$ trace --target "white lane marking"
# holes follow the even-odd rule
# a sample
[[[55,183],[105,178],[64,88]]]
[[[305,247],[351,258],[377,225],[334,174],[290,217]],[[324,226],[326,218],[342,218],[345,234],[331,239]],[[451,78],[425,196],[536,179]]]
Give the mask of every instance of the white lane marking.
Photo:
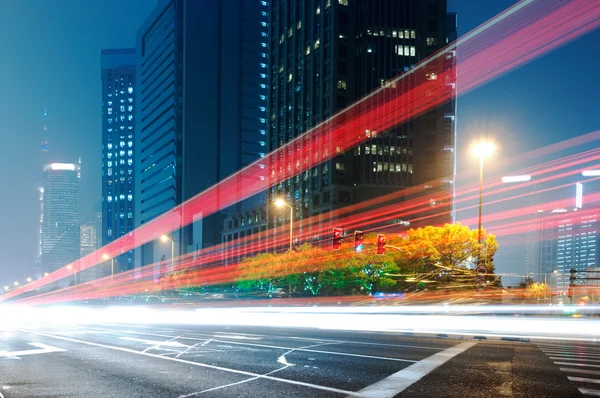
[[[579,382],[595,384],[600,384],[600,379],[595,379],[576,377],[568,376],[568,379],[571,381],[575,382]]]
[[[368,398],[360,393],[319,385],[260,374],[218,366],[176,358],[158,355],[134,350],[122,347],[108,345],[70,338],[63,336],[23,329],[19,329],[20,331],[71,342],[124,352],[139,355],[176,362],[189,365],[232,373],[274,381],[311,388],[321,390],[333,392],[350,396],[363,397]]]
[[[236,385],[243,384],[252,381],[256,380],[260,377],[255,377],[247,379],[237,382],[231,383],[224,385],[215,387],[198,392],[193,393],[185,395],[181,395],[177,398],[187,398],[205,393],[210,392],[221,389]],[[263,376],[268,376],[275,373],[285,369],[290,366],[286,366],[276,369],[263,375]]]
[[[552,360],[572,361],[590,362],[599,363],[600,363],[600,360],[594,359],[583,359],[580,357],[571,358],[559,357],[548,357]]]
[[[0,391],[0,398],[6,398],[4,396]]]
[[[287,355],[292,353],[293,352],[301,349],[305,349],[315,347],[326,345],[332,343],[320,343],[322,344],[317,344],[301,347],[297,349],[298,348],[295,348],[291,349],[280,356],[277,360],[277,362],[278,362],[285,366],[295,366],[295,364],[288,363],[286,357]]]
[[[559,368],[559,370],[565,372],[569,372],[585,374],[596,375],[600,375],[600,371],[587,370],[583,369],[569,368]]]
[[[188,347],[188,345],[183,344],[176,341],[157,341],[151,340],[141,339],[130,337],[120,337],[121,340],[126,340],[130,341],[141,342],[145,344],[154,345],[152,346],[180,347],[178,348],[184,347]]]
[[[578,366],[583,367],[587,367],[600,368],[600,365],[586,364],[577,363],[565,362],[554,361],[555,364],[560,365]]]
[[[9,351],[0,351],[0,357],[18,357],[30,355],[34,355],[50,353],[57,352],[62,352],[67,351],[60,348],[54,347],[41,343],[33,342],[35,343],[28,343],[29,345],[40,348],[39,349],[8,352]]]
[[[356,354],[342,352],[315,350],[309,349],[295,348],[296,350],[300,351],[334,355],[343,356],[347,356],[371,359],[383,360],[414,363],[419,361],[398,358],[375,356]],[[212,341],[219,343],[250,346],[286,350],[295,349],[293,347],[289,347],[245,342],[229,341],[213,339]],[[174,336],[159,334],[137,332],[133,332],[134,334],[158,337],[173,338]],[[181,340],[205,341],[206,339],[195,338],[191,337],[179,336]],[[98,329],[90,328],[90,330],[110,331],[117,334],[121,332],[114,330]]]
[[[477,344],[476,342],[465,342],[449,348],[441,352],[435,354],[412,365],[360,391],[361,393],[371,398],[390,398],[394,397],[438,367]]]
[[[600,351],[591,350],[575,349],[563,349],[545,348],[541,348],[542,353],[543,352],[550,352],[571,353],[583,354],[596,355],[600,355]]]
[[[591,396],[595,396],[600,397],[600,390],[591,389],[585,388],[579,388],[578,390],[584,395]]]
[[[323,339],[314,339],[301,337],[297,337],[274,335],[254,335],[257,336],[261,336],[265,338],[284,339],[292,339],[333,343],[341,343],[373,346],[423,349],[441,351],[448,347],[443,347],[425,346],[405,344],[396,344],[376,343],[347,340]],[[212,337],[213,334],[205,333],[187,333],[188,331],[184,329],[170,329],[175,332],[186,332],[185,335],[190,336],[197,336]],[[108,329],[94,328],[94,329],[114,332],[119,333],[123,333],[123,331],[114,329]],[[110,325],[131,327],[131,325],[109,324],[102,323],[105,325]],[[145,333],[133,331],[126,331],[130,333],[146,334]],[[161,329],[164,330],[169,330],[156,327],[155,330]],[[219,334],[223,334],[226,332],[219,332]],[[235,333],[239,335],[244,333]],[[372,332],[367,334],[373,334]]]
[[[213,335],[214,338],[229,339],[249,340],[262,340],[262,338],[260,337],[249,337],[245,336],[225,335]]]

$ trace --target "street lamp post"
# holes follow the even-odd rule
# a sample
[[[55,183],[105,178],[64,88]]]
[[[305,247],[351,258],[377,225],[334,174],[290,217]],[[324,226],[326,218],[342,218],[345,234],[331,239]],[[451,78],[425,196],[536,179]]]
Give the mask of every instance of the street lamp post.
[[[289,241],[289,250],[291,253],[293,246],[293,207],[283,199],[281,198],[280,198],[275,201],[275,204],[278,208],[282,208],[287,206],[290,210],[290,222]]]
[[[483,179],[484,159],[492,154],[495,149],[495,145],[491,142],[485,141],[481,141],[476,143],[472,147],[472,152],[475,156],[479,157],[480,168],[479,173],[479,198],[478,221],[478,243],[480,246],[482,243],[482,225],[483,189]],[[480,260],[483,253],[483,248],[481,245],[480,253]]]
[[[70,270],[73,270],[74,279],[73,283],[75,286],[77,282],[76,278],[77,272],[75,268],[71,265],[69,265],[66,267]]]
[[[164,234],[160,236],[160,240],[163,242],[171,241],[171,273],[175,272],[174,271],[174,254],[175,248],[174,250],[175,244],[174,239],[173,239],[167,235]]]
[[[105,253],[105,254],[102,255],[102,257],[106,262],[109,258],[111,261],[111,284],[114,280],[114,258]]]
[[[554,274],[554,275],[558,274],[558,271],[556,270],[551,271],[553,272],[546,272],[544,275],[544,301],[546,298],[546,292],[548,289],[548,287],[547,278],[549,274]],[[552,293],[551,296],[551,303],[549,304],[552,304]]]
[[[279,208],[283,208],[287,206],[290,210],[290,220],[289,241],[289,251],[291,254],[293,247],[293,207],[282,198],[278,198],[275,202],[275,205]],[[288,297],[291,297],[291,283],[289,280],[288,287]]]

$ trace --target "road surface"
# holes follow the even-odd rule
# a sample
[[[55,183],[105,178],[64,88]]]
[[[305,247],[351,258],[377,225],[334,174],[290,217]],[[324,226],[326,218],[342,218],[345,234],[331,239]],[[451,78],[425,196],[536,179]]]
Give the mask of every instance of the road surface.
[[[514,342],[467,340],[456,340],[440,337],[422,337],[383,333],[368,333],[276,328],[172,325],[146,326],[121,324],[51,325],[28,324],[0,332],[0,398],[75,397],[343,397],[351,396],[364,397],[559,397],[600,396],[600,346],[590,344],[551,342]]]

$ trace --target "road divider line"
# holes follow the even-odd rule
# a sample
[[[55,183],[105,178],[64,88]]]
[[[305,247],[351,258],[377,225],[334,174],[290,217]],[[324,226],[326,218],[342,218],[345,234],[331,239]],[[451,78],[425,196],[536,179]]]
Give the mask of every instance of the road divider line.
[[[292,350],[331,355],[356,357],[361,358],[371,359],[392,361],[410,363],[415,363],[419,361],[413,360],[389,357],[375,356],[342,352],[318,350],[309,349],[298,347],[299,348],[264,344],[224,340],[214,339],[213,337],[212,341],[218,343],[237,345],[284,350]],[[174,338],[175,336],[168,335],[137,332],[133,332],[133,334],[169,338]],[[207,339],[195,338],[191,337],[179,336],[180,340],[204,341]],[[104,329],[98,329],[90,328],[90,330],[107,331]],[[112,330],[113,333],[118,333],[120,331]],[[336,344],[334,343],[324,343],[327,344]]]
[[[144,356],[164,360],[215,370],[247,376],[253,378],[257,378],[295,385],[342,394],[352,397],[361,397],[367,398],[369,397],[359,392],[350,391],[324,386],[298,381],[281,378],[265,375],[208,364],[153,354],[146,352],[141,352],[123,347],[113,346],[87,341],[75,339],[69,337],[23,329],[19,329],[20,331],[47,337],[96,347],[114,350]]]
[[[315,341],[327,343],[351,344],[373,346],[422,349],[440,351],[446,349],[447,347],[426,346],[406,344],[392,344],[355,341],[351,340],[344,340],[330,339],[326,338],[322,339],[302,337],[292,336],[285,336],[269,334],[256,334],[234,333],[236,334],[254,336],[262,336],[264,341],[265,338],[298,340]],[[179,332],[186,332],[185,335],[190,336],[200,336],[211,337],[216,334],[224,334],[225,332],[204,333],[188,332],[187,330],[178,328],[171,328],[167,329],[158,327],[154,330],[167,330]],[[102,323],[102,325],[109,326],[121,326],[130,328],[136,325],[131,325],[108,323]],[[123,331],[114,329],[104,329],[108,331],[121,332]],[[395,332],[393,333],[388,333],[396,336],[399,334]],[[142,332],[131,331],[131,333],[138,333],[142,334]],[[368,334],[376,334],[376,332],[368,332]],[[72,326],[81,328],[83,326]]]
[[[361,394],[370,398],[393,398],[410,386],[443,364],[477,344],[476,342],[465,342],[449,348],[441,352],[437,353],[410,366],[370,386],[360,391]]]

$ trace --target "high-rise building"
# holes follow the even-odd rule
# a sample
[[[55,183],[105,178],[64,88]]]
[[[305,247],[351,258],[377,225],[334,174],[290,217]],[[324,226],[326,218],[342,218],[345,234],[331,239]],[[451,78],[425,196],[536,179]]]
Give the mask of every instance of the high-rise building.
[[[102,110],[102,220],[101,241],[103,246],[130,233],[135,228],[134,215],[134,159],[135,109],[136,105],[135,74],[136,54],[134,48],[129,49],[113,49],[101,50]],[[134,265],[133,250],[114,258],[115,272],[132,269]]]
[[[40,209],[38,233],[38,244],[36,257],[34,266],[33,275],[41,276],[41,266],[42,244],[42,233],[43,211],[43,182],[41,178],[37,186]],[[47,137],[48,131],[47,122],[48,112],[46,108],[45,108],[42,114],[43,118],[43,128],[44,138],[40,146],[40,150],[42,155],[40,164],[42,169],[49,161],[50,146]]]
[[[215,184],[251,162],[263,156],[267,151],[268,39],[268,2],[256,0],[228,0],[209,2],[177,0],[161,1],[138,31],[136,49],[138,57],[136,74],[138,86],[135,145],[136,154],[135,165],[136,184],[134,196],[136,225],[144,224]],[[191,216],[196,221],[191,225],[173,233],[177,254],[195,251],[221,242],[221,235],[225,212],[204,217],[200,212]],[[157,242],[142,246],[139,264],[146,264],[158,261],[164,255],[170,257],[170,245]],[[229,210],[233,212],[242,211],[240,207]]]
[[[46,272],[50,273],[80,258],[79,192],[80,172],[80,164],[68,163],[50,163],[43,167],[43,207],[42,234],[41,238],[42,244],[42,251],[41,255],[42,263],[42,274]]]
[[[419,1],[405,0],[300,0],[296,1],[272,0],[270,8],[270,62],[269,127],[270,149],[274,150],[368,93],[379,88],[399,89],[392,80],[441,48],[456,37],[456,16],[447,14],[446,0]],[[444,192],[452,197],[455,169],[455,102],[451,101],[383,132],[372,132],[365,126],[367,136],[373,137],[353,150],[339,154],[318,166],[272,188],[271,196],[285,195],[294,208],[294,213],[299,219],[326,213],[338,208],[410,187],[423,186],[425,193]],[[426,220],[430,223],[452,222],[452,211],[437,212],[443,216]],[[449,52],[442,58],[447,71],[455,65],[455,52]],[[283,221],[281,213],[269,210],[271,222]],[[455,90],[455,80],[445,84]],[[432,207],[450,204],[432,202]],[[408,104],[403,111],[412,112]],[[328,150],[335,151],[333,142]]]
[[[598,219],[599,212],[597,202],[594,198],[597,193],[595,189],[595,183],[591,181],[587,183],[576,182],[575,187],[575,205],[573,209],[560,208],[552,210],[549,214],[541,213],[540,230],[540,266],[541,274],[546,275],[555,273],[556,287],[565,288],[569,286],[569,273],[572,268],[578,271],[578,278],[585,278],[585,271],[600,266],[600,237]]]
[[[87,223],[80,224],[80,258],[82,259],[81,268],[78,278],[78,282],[88,282],[95,279],[100,276],[97,271],[102,267],[96,267],[89,269],[88,268],[91,264],[85,264],[83,258],[97,250],[97,234],[96,225],[92,222]]]
[[[97,249],[96,242],[96,228],[94,224],[90,223],[80,224],[80,257],[84,257],[89,254],[93,253]]]

